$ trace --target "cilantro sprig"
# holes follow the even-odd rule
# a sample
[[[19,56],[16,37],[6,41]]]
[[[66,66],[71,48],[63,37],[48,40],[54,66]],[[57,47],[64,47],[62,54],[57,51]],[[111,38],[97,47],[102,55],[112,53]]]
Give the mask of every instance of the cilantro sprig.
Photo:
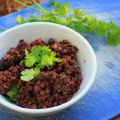
[[[40,70],[42,70],[47,67],[51,66],[56,62],[60,62],[63,60],[61,59],[56,57],[56,53],[49,48],[49,46],[39,46],[35,45],[37,46],[33,46],[31,50],[31,52],[27,52],[29,51],[25,50],[25,57],[23,61],[23,62],[27,68],[28,68],[30,69],[25,69],[25,70],[21,72],[21,77],[19,78],[23,81],[29,81],[35,78],[40,74]]]
[[[61,59],[56,57],[56,53],[49,48],[49,46],[39,46],[35,45],[37,46],[33,46],[30,53],[27,52],[27,50],[25,50],[26,55],[25,58],[25,66],[28,67],[33,67],[35,64],[35,67],[37,67],[41,69],[45,69],[43,68],[48,67],[51,65],[53,65],[54,62],[61,62]]]
[[[34,2],[38,7],[36,8],[35,6],[35,11],[36,10],[40,12],[41,12],[41,16],[36,16],[32,17],[24,18],[20,16],[17,17],[17,22],[18,24],[22,24],[26,22],[50,22],[60,24],[66,26],[75,30],[78,32],[83,33],[93,33],[98,35],[105,36],[106,38],[106,42],[110,45],[115,46],[120,44],[120,29],[114,22],[110,20],[108,23],[103,21],[98,21],[94,16],[86,15],[84,10],[76,8],[71,9],[70,7],[69,9],[69,2],[62,4],[58,2],[54,2],[53,0],[50,0],[49,5],[49,6],[53,5],[53,7],[49,11],[41,6],[41,5],[36,2]],[[18,3],[22,5],[24,5],[19,2]],[[20,0],[15,0],[16,2]],[[34,9],[33,7],[29,7],[33,9]]]
[[[21,77],[19,78],[23,81],[29,81],[35,78],[40,74],[40,70],[36,68],[35,69],[31,68],[32,69],[25,69],[25,70],[21,72]]]
[[[17,95],[19,91],[19,90],[16,85],[17,84],[13,84],[11,88],[7,91],[6,96],[7,94],[7,98],[9,101],[16,102],[17,100]]]

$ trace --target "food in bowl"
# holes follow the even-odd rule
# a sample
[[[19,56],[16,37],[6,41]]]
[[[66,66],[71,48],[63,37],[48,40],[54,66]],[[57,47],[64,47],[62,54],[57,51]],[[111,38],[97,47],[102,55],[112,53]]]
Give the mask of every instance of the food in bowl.
[[[0,94],[1,94],[7,99],[11,102],[12,102],[22,107],[27,108],[33,109],[48,108],[56,106],[64,103],[70,100],[75,93],[79,90],[82,80],[82,76],[77,60],[76,54],[78,50],[79,49],[75,46],[71,44],[66,40],[63,40],[59,42],[57,42],[52,38],[49,39],[48,42],[44,42],[41,38],[38,38],[29,44],[24,41],[25,40],[20,40],[17,46],[17,47],[10,48],[5,55],[1,58],[0,63]]]

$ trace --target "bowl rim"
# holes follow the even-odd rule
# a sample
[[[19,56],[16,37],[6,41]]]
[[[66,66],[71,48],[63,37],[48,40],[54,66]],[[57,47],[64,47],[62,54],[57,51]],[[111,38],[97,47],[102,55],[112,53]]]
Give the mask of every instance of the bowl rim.
[[[14,111],[21,112],[19,113],[32,114],[44,114],[51,113],[62,110],[74,104],[78,101],[85,96],[91,87],[94,81],[97,70],[97,60],[94,52],[92,48],[86,39],[79,33],[65,26],[54,23],[46,22],[33,22],[31,23],[27,23],[20,25],[18,25],[7,30],[0,34],[0,38],[1,37],[10,32],[14,30],[23,28],[28,26],[39,25],[47,25],[61,28],[62,29],[66,30],[73,33],[75,35],[79,37],[84,44],[86,44],[86,45],[90,52],[93,59],[93,72],[90,78],[89,84],[87,84],[83,91],[80,91],[82,92],[67,102],[57,106],[49,108],[41,109],[33,109],[23,108],[21,107],[8,102],[3,99],[0,98],[0,104]]]

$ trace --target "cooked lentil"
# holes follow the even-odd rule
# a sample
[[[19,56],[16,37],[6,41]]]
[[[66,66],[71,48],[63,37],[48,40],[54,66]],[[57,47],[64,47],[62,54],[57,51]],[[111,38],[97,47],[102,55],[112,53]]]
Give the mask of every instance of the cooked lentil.
[[[75,93],[79,90],[81,82],[82,82],[82,77],[80,69],[78,66],[77,61],[76,53],[79,49],[77,47],[71,44],[66,40],[62,40],[61,42],[57,42],[52,38],[49,39],[46,43],[41,40],[41,38],[36,39],[36,40],[29,44],[24,41],[25,40],[20,40],[16,48],[12,48],[6,53],[4,57],[1,58],[0,63],[0,94],[6,96],[7,91],[10,89],[14,82],[15,85],[16,83],[17,88],[21,90],[17,93],[17,101],[15,102],[14,103],[22,107],[33,109],[47,108],[56,106],[64,103],[70,100]],[[62,58],[62,62],[58,63],[54,63],[51,67],[43,69],[39,75],[38,78],[33,79],[35,80],[25,82],[20,80],[20,75],[21,71],[25,69],[25,66],[20,64],[20,62],[23,58],[25,55],[25,50],[26,48],[29,52],[30,51],[32,46],[35,46],[33,45],[38,45],[43,46],[47,45],[54,51],[55,51],[57,56],[61,58]]]

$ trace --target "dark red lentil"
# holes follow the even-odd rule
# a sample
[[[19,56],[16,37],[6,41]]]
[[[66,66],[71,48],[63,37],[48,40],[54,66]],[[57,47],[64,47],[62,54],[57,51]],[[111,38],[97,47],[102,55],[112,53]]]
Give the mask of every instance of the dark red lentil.
[[[49,39],[47,43],[44,42],[39,38],[29,44],[24,41],[25,40],[20,40],[16,48],[11,48],[6,54],[0,61],[0,94],[6,96],[6,92],[10,89],[14,82],[15,85],[16,83],[17,88],[22,90],[18,91],[16,104],[22,107],[33,109],[47,108],[59,105],[64,103],[70,100],[75,93],[79,90],[81,82],[82,82],[82,76],[79,68],[77,62],[76,53],[79,49],[77,47],[71,44],[66,40],[60,41],[62,42],[57,42],[52,38]],[[19,64],[22,59],[24,55],[24,50],[26,49],[30,51],[32,46],[34,46],[35,45],[41,45],[39,46],[49,45],[52,50],[56,52],[57,56],[63,59],[61,63],[56,63],[48,69],[44,69],[40,74],[39,77],[31,81],[25,82],[20,80],[20,73],[25,67]]]
[[[19,78],[20,70],[20,66],[16,65],[16,66],[8,68],[8,69],[4,71],[0,71],[0,94],[1,94],[5,95],[6,93],[11,87],[13,83],[17,82],[17,81]]]
[[[22,57],[18,50],[15,48],[11,48],[6,54],[2,59],[1,57],[0,64],[0,70],[4,70],[12,66],[13,66],[20,61]]]

